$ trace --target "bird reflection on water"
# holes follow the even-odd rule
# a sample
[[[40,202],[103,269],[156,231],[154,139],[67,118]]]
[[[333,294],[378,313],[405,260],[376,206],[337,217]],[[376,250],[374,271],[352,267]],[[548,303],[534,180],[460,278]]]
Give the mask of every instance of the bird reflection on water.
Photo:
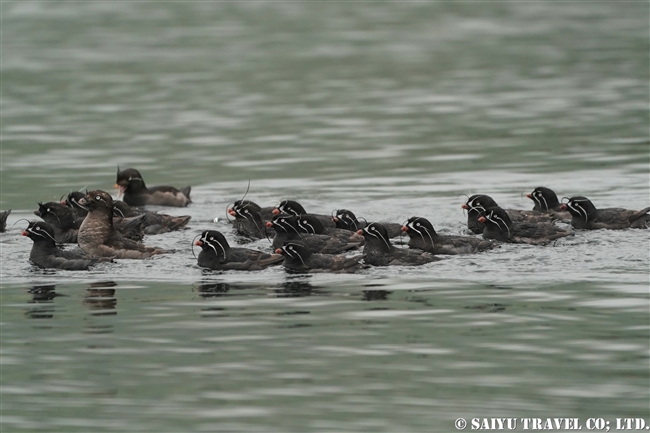
[[[198,292],[199,295],[204,298],[220,297],[227,296],[227,294],[230,290],[230,284],[226,283],[218,282],[198,282],[193,285],[192,290]]]
[[[118,285],[113,281],[105,281],[101,282],[91,283],[86,291],[82,304],[87,307],[91,315],[97,316],[117,315],[117,300],[115,297],[115,291],[114,287]]]
[[[37,304],[39,305],[29,308],[25,313],[25,317],[32,319],[50,319],[54,317],[55,309],[53,302],[54,298],[61,295],[55,292],[56,285],[35,285],[27,290],[32,297],[31,301],[26,301],[31,304]]]
[[[389,295],[391,295],[393,291],[381,290],[363,290],[361,300],[364,301],[385,301],[389,299]]]
[[[291,280],[289,279],[273,289],[273,295],[277,297],[303,297],[315,295],[323,295],[327,293],[326,291],[320,290],[322,288],[315,287],[309,282],[302,279],[298,280]]]

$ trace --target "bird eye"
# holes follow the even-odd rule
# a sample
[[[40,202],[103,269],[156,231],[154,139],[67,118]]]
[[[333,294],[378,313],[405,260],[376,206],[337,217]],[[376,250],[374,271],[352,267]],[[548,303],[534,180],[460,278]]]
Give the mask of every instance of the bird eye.
[[[40,231],[40,227],[36,226],[35,229],[35,230]]]
[[[283,219],[281,219],[280,222],[285,222],[285,220]]]
[[[302,221],[303,224],[307,224],[307,221],[305,220]]]
[[[345,214],[344,217],[344,218],[348,219],[346,218],[350,218],[349,214]]]
[[[132,177],[130,177],[129,176],[128,181],[131,181],[132,179]]]
[[[48,208],[47,207],[46,212],[50,212],[51,210],[52,209]]]
[[[214,238],[212,237],[210,237],[210,240],[214,240]]]
[[[99,201],[100,199],[101,201],[101,197],[99,195],[94,198]]]
[[[414,224],[418,227],[420,227],[421,224],[419,223]]]

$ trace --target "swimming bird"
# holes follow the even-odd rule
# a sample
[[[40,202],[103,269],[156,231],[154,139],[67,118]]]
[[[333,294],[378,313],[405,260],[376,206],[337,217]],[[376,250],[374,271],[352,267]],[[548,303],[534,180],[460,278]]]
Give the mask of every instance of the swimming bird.
[[[544,245],[560,238],[573,235],[573,233],[548,222],[513,222],[506,211],[499,207],[491,207],[482,212],[478,220],[485,225],[483,238],[496,240],[501,242],[540,245]]]
[[[11,209],[8,209],[8,210],[0,212],[0,233],[5,232],[6,228],[6,223],[8,215],[11,213]]]
[[[213,230],[202,231],[200,238],[194,243],[202,249],[198,257],[198,265],[207,268],[214,270],[237,270],[250,271],[261,270],[273,265],[278,265],[283,261],[283,257],[278,254],[270,254],[251,249],[230,247],[224,236],[221,232]]]
[[[54,236],[54,231],[48,223],[42,222],[32,221],[21,234],[30,238],[33,242],[29,260],[38,267],[49,269],[51,268],[69,270],[85,270],[96,263],[103,262],[111,262],[110,258],[94,258],[72,251],[66,251],[59,248],[56,243]]]
[[[301,233],[314,234],[322,234],[338,238],[343,241],[348,242],[363,243],[364,241],[363,237],[359,235],[356,231],[354,232],[334,227],[324,227],[322,223],[318,217],[312,214],[304,214],[297,217],[296,218],[297,227]]]
[[[280,214],[274,218],[271,222],[267,222],[267,227],[275,229],[275,234],[272,245],[273,249],[281,248],[285,243],[293,241],[299,241],[305,245],[312,253],[335,254],[353,249],[358,249],[363,240],[361,237],[353,238],[352,237],[343,239],[327,235],[301,233],[298,227],[298,217],[294,215]]]
[[[278,215],[283,214],[293,215],[297,216],[306,214],[314,216],[320,220],[324,227],[336,227],[332,219],[331,215],[318,214],[314,214],[308,213],[305,209],[301,204],[294,200],[282,200],[272,211],[274,215]]]
[[[484,225],[478,219],[481,213],[487,209],[493,207],[498,207],[497,203],[489,196],[485,195],[472,195],[461,207],[468,211],[468,218],[467,222],[469,230],[476,234],[482,234],[484,230]],[[512,209],[505,209],[509,217],[512,221],[521,222],[551,222],[556,219],[550,215],[535,211],[520,210]]]
[[[276,254],[281,254],[284,258],[283,265],[287,271],[294,273],[321,273],[325,272],[338,273],[353,273],[362,268],[362,266],[359,262],[359,257],[348,257],[339,255],[312,253],[304,244],[299,241],[292,241],[275,250]]]
[[[364,228],[368,222],[359,220],[352,211],[345,209],[338,209],[333,212],[335,214],[332,218],[337,228],[356,232],[360,229]],[[389,238],[395,238],[400,236],[402,232],[400,224],[382,221],[379,222],[387,229]]]
[[[49,202],[47,203],[38,203],[39,209],[33,212],[35,215],[40,217],[50,225],[54,231],[56,241],[60,243],[78,243],[78,231],[86,215],[79,217],[77,212],[71,207],[58,202]],[[116,230],[129,239],[137,241],[142,241],[144,234],[144,215],[130,218],[114,218],[113,223]],[[71,203],[71,201],[66,201],[66,203]]]
[[[143,220],[142,226],[145,235],[153,235],[165,233],[182,229],[188,224],[192,217],[188,215],[182,216],[176,216],[143,210],[138,209],[130,206],[124,202],[119,200],[114,202],[113,215],[115,223],[123,219],[127,220],[142,216]]]
[[[549,188],[543,187],[536,187],[532,192],[526,195],[527,198],[533,200],[534,204],[533,210],[536,211],[549,214],[558,219],[570,219],[571,217],[570,213],[561,209],[562,204],[560,202],[555,192]]]
[[[475,237],[465,236],[443,235],[438,235],[431,223],[427,219],[420,217],[411,217],[401,229],[408,234],[410,238],[408,244],[411,249],[418,249],[435,254],[446,254],[450,255],[467,254],[472,254],[491,249],[499,244],[494,241]]]
[[[81,224],[78,233],[78,244],[88,254],[99,257],[113,257],[123,259],[142,259],[169,252],[162,249],[147,246],[127,238],[115,229],[113,223],[113,199],[107,192],[98,190],[88,192],[84,198],[79,200],[79,204],[88,210],[88,214]]]
[[[235,218],[233,222],[233,227],[238,235],[254,239],[260,239],[264,238],[268,235],[272,235],[274,232],[267,229],[263,221],[260,213],[262,209],[259,205],[249,200],[239,200],[234,202],[232,206],[227,209],[227,213]]]
[[[593,230],[596,229],[607,229],[646,228],[650,227],[650,206],[638,211],[621,208],[613,208],[597,209],[588,198],[581,196],[576,196],[568,199],[568,202],[562,205],[562,209],[567,211],[572,215],[571,224],[575,229]]]
[[[395,265],[406,266],[415,266],[437,261],[441,259],[430,253],[412,249],[405,249],[397,248],[390,243],[387,231],[380,223],[374,222],[357,232],[363,235],[366,241],[363,252],[363,259],[364,263],[376,266],[391,266]]]
[[[186,207],[191,201],[190,197],[191,187],[187,186],[179,190],[171,186],[159,186],[147,188],[141,174],[137,170],[130,168],[120,171],[118,166],[116,186],[119,190],[120,195],[123,195],[123,201],[131,206],[142,206],[151,205],[177,207]]]

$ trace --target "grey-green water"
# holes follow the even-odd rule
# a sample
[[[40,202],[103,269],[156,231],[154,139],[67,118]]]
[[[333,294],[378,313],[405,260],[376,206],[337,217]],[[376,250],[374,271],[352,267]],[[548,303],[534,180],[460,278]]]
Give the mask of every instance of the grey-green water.
[[[456,417],[568,417],[587,418],[649,417],[649,231],[585,232],[547,247],[505,246],[488,254],[453,258],[420,268],[372,269],[356,275],[287,276],[280,268],[251,273],[203,273],[189,249],[194,235],[214,226],[234,239],[225,220],[225,204],[241,197],[251,179],[250,198],[266,206],[293,197],[317,213],[346,207],[369,219],[400,221],[417,214],[429,218],[440,232],[459,233],[465,228],[459,193],[490,193],[503,207],[532,208],[521,194],[543,184],[563,195],[587,195],[600,207],[644,208],[650,200],[648,130],[650,5],[646,2],[364,2],[2,2],[1,209],[12,208],[8,232],[1,235],[1,431],[125,431],[404,432],[453,431]],[[148,184],[193,185],[193,205],[166,212],[193,215],[188,230],[147,238],[145,243],[178,249],[175,254],[144,261],[121,261],[86,272],[42,272],[27,263],[31,242],[19,235],[36,204],[84,187],[112,190],[117,165],[140,168]],[[266,240],[250,246],[267,249]]]

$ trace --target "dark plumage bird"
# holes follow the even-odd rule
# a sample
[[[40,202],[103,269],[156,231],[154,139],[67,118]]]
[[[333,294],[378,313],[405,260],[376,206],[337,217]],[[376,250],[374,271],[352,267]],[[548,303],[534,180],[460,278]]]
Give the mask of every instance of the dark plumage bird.
[[[298,227],[297,217],[293,215],[281,214],[266,224],[275,230],[275,234],[272,245],[273,249],[281,248],[286,242],[299,241],[305,245],[312,253],[335,254],[345,251],[358,248],[363,239],[360,238],[356,239],[351,238],[343,239],[327,235],[311,234],[301,233]]]
[[[537,187],[530,193],[525,196],[534,201],[534,206],[533,210],[539,212],[549,214],[558,219],[570,219],[571,217],[570,213],[561,209],[561,204],[555,192],[549,188],[543,187]]]
[[[340,255],[323,254],[313,253],[303,244],[299,241],[287,243],[282,247],[275,250],[276,253],[284,256],[284,260],[283,265],[287,271],[294,273],[320,273],[324,272],[341,273],[353,273],[362,268],[362,266],[359,262],[359,257],[347,257]]]
[[[483,212],[478,220],[486,226],[482,237],[488,239],[492,239],[503,242],[537,245],[542,245],[547,244],[557,239],[568,236],[573,235],[573,233],[562,229],[554,224],[546,222],[533,223],[529,222],[513,222],[510,218],[508,213],[504,209],[497,207],[492,207]]]
[[[297,227],[301,233],[312,234],[322,234],[334,237],[347,242],[363,243],[364,239],[358,233],[332,227],[324,227],[319,218],[311,214],[304,214],[296,217]]]
[[[568,199],[568,202],[562,205],[562,209],[567,210],[572,216],[571,223],[574,229],[580,229],[590,230],[599,229],[609,229],[646,228],[650,227],[650,206],[639,211],[629,210],[622,208],[613,208],[597,209],[590,200],[582,196],[577,196]]]
[[[50,225],[45,222],[40,222],[32,221],[22,233],[23,236],[27,236],[34,242],[30,254],[29,260],[37,266],[48,269],[51,268],[69,270],[86,270],[91,266],[99,262],[111,261],[110,259],[104,258],[92,258],[85,255],[72,251],[64,251],[57,246],[54,236],[54,232]]]
[[[485,195],[472,195],[461,207],[468,211],[468,226],[469,230],[476,234],[482,234],[484,230],[484,225],[478,219],[481,213],[487,209],[493,207],[498,207],[497,203],[489,196]],[[523,210],[507,209],[506,211],[512,221],[519,222],[552,222],[555,218],[550,215],[544,214],[540,212]]]
[[[73,191],[68,194],[65,200],[61,200],[61,204],[67,206],[72,209],[75,214],[76,214],[77,218],[82,219],[87,215],[87,211],[77,203],[81,198],[85,197],[85,193],[80,191]]]
[[[231,207],[227,209],[228,214],[234,217],[233,226],[237,234],[243,236],[254,239],[261,239],[267,237],[267,235],[271,236],[273,232],[267,229],[265,224],[262,220],[260,212],[262,208],[254,202],[247,200],[237,200]]]
[[[55,234],[55,238],[58,243],[77,243],[78,239],[78,230],[85,217],[79,217],[77,212],[71,207],[57,202],[50,202],[46,203],[38,203],[39,209],[33,213],[40,217],[50,225],[53,229]],[[144,216],[126,219],[118,218],[113,220],[115,229],[127,238],[137,241],[141,241],[144,235],[143,226],[144,220]]]
[[[308,215],[312,215],[320,220],[324,227],[335,227],[334,221],[332,219],[331,215],[315,214],[311,214],[307,212],[301,204],[296,201],[292,200],[282,200],[280,204],[273,209],[273,214],[276,215],[285,214],[298,216],[307,214]]]
[[[363,235],[366,241],[363,252],[364,263],[376,266],[388,266],[392,265],[411,266],[421,265],[440,260],[439,258],[430,253],[411,249],[405,249],[397,248],[390,243],[387,231],[385,227],[379,223],[374,222],[357,232]]]
[[[234,248],[230,247],[223,234],[217,231],[211,230],[202,232],[200,239],[195,242],[195,245],[200,246],[202,249],[198,257],[198,265],[207,268],[214,270],[235,270],[252,271],[265,269],[270,266],[280,264],[283,259],[281,255],[277,254],[270,254],[251,249],[243,248]]]
[[[143,210],[139,210],[126,204],[124,201],[114,201],[114,210],[113,208],[114,224],[121,220],[127,220],[141,216],[143,220],[142,226],[145,235],[153,235],[165,233],[178,230],[185,227],[191,219],[191,216],[174,216]]]
[[[336,228],[356,232],[363,228],[367,225],[366,221],[362,221],[357,218],[355,214],[351,211],[346,209],[340,209],[333,211],[334,215],[332,218],[335,224]]]
[[[408,244],[411,249],[418,249],[435,254],[443,254],[452,255],[477,253],[483,251],[493,248],[499,244],[497,242],[480,238],[465,236],[454,236],[438,235],[431,224],[427,219],[420,217],[411,217],[403,227],[402,230],[408,234],[410,238]]]
[[[32,213],[44,220],[53,229],[56,242],[61,243],[77,243],[77,232],[84,217],[79,218],[75,212],[70,208],[58,202],[48,202],[46,203],[38,203],[38,209]]]
[[[120,171],[118,166],[116,186],[120,191],[120,195],[123,195],[123,201],[131,206],[142,206],[151,205],[177,207],[186,207],[191,201],[190,197],[191,187],[187,186],[179,190],[170,186],[159,186],[147,188],[141,174],[136,170],[131,168]]]
[[[5,232],[6,228],[6,223],[8,215],[11,213],[11,209],[8,209],[8,210],[0,212],[0,233]]]
[[[360,229],[364,228],[368,222],[359,220],[354,213],[346,209],[339,209],[334,211],[335,216],[332,217],[336,227],[342,229],[356,232]],[[383,222],[380,222],[387,230],[389,238],[395,238],[400,236],[402,232],[401,229],[401,224],[381,221]]]
[[[78,233],[78,244],[88,254],[99,257],[112,257],[126,259],[143,259],[151,256],[168,252],[164,250],[146,246],[140,243],[127,238],[114,229],[112,216],[113,206],[112,197],[103,190],[89,191],[83,199],[79,200],[79,204],[88,210],[88,214],[81,224]]]

